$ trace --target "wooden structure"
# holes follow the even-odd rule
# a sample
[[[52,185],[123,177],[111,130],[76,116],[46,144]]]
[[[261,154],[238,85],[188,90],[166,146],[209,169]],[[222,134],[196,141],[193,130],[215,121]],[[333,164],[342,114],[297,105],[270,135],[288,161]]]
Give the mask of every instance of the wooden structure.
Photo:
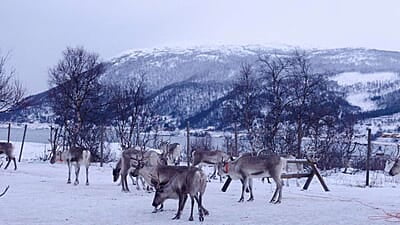
[[[311,167],[311,171],[308,173],[299,173],[287,174],[283,174],[282,173],[281,178],[285,179],[298,178],[303,178],[307,177],[306,183],[304,184],[303,189],[303,190],[307,190],[311,182],[315,175],[317,177],[321,185],[325,191],[329,191],[329,189],[326,184],[317,167],[315,162],[313,162],[307,159],[290,159],[286,161],[288,162],[287,163],[303,164],[307,165]]]

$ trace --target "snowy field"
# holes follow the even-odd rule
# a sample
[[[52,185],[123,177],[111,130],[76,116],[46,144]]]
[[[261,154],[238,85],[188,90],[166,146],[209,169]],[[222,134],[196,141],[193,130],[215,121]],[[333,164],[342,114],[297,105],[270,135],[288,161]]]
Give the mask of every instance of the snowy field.
[[[90,186],[84,186],[84,170],[81,170],[80,185],[66,184],[67,176],[67,166],[61,163],[52,165],[35,159],[38,155],[31,153],[45,148],[41,144],[27,143],[26,153],[17,171],[0,169],[0,189],[2,190],[9,184],[10,188],[6,195],[0,198],[0,224],[12,225],[17,224],[88,224],[92,225],[131,224],[199,224],[196,206],[194,223],[188,221],[190,204],[187,203],[180,221],[171,220],[175,213],[177,205],[177,200],[167,200],[163,212],[153,214],[151,204],[154,193],[148,193],[142,190],[138,191],[131,185],[131,193],[121,193],[121,187],[112,182],[112,164],[101,167],[94,163],[90,169]],[[226,194],[220,191],[222,184],[215,180],[208,183],[204,199],[204,205],[211,212],[202,224],[308,224],[312,225],[347,224],[393,224],[389,221],[400,221],[389,218],[387,213],[400,213],[400,185],[392,183],[381,174],[383,184],[375,188],[362,188],[357,186],[363,182],[364,175],[346,175],[338,173],[326,177],[326,181],[331,191],[325,193],[315,178],[308,191],[301,191],[301,187],[295,186],[295,180],[290,180],[290,187],[284,186],[282,204],[274,205],[268,202],[273,193],[274,185],[256,181],[254,190],[255,198],[253,202],[238,203],[241,185],[239,181],[232,182]],[[302,185],[306,180],[300,180]]]

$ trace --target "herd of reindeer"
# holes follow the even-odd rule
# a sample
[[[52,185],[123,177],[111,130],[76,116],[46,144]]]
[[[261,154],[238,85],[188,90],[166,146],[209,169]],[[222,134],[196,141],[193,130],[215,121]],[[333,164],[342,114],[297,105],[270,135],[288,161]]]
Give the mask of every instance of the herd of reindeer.
[[[191,200],[191,210],[189,220],[193,221],[193,207],[196,200],[198,208],[199,220],[203,221],[205,216],[209,214],[208,210],[204,207],[202,199],[206,189],[208,177],[201,168],[202,164],[214,165],[214,172],[212,176],[219,175],[222,183],[222,176],[226,176],[231,180],[240,180],[242,185],[239,202],[243,202],[245,191],[250,193],[249,201],[254,200],[253,191],[253,178],[272,178],[276,184],[276,188],[270,201],[272,203],[280,203],[282,198],[282,189],[283,183],[281,178],[281,174],[289,170],[287,162],[288,157],[281,157],[277,155],[260,155],[249,153],[245,153],[235,158],[220,150],[196,150],[192,152],[192,157],[191,166],[180,166],[181,153],[181,149],[178,143],[171,144],[167,143],[162,143],[159,150],[146,150],[140,147],[129,148],[124,150],[120,158],[112,172],[114,182],[121,178],[122,192],[129,192],[127,177],[130,176],[136,183],[138,189],[140,178],[143,185],[147,185],[148,190],[155,188],[155,193],[152,205],[155,213],[163,210],[163,202],[168,199],[178,199],[178,207],[176,215],[172,219],[180,219],[181,213],[189,196]],[[79,175],[80,167],[83,163],[86,169],[86,185],[89,185],[89,169],[91,156],[90,151],[80,148],[72,148],[60,150],[54,145],[49,163],[53,164],[57,161],[62,161],[67,163],[68,167],[68,178],[67,183],[71,183],[71,166],[74,165],[75,169],[75,185],[79,184]],[[16,160],[14,154],[14,146],[10,143],[4,142],[0,142],[0,155],[5,153],[8,162],[5,167],[6,170],[12,160],[14,163],[14,169],[17,169]],[[400,173],[400,160],[398,156],[389,172],[392,177]],[[8,187],[0,195],[0,197],[4,195],[8,189]],[[135,177],[136,181],[132,178]]]

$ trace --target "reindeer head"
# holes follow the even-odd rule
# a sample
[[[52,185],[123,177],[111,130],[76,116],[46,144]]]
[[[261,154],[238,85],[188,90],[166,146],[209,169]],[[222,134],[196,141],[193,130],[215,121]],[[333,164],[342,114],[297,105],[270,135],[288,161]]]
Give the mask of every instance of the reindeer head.
[[[113,182],[115,182],[119,179],[121,168],[115,167],[117,168],[113,168],[112,172],[113,176]]]
[[[152,204],[152,206],[157,207],[170,197],[173,191],[169,184],[169,182],[160,183],[155,180],[154,181],[152,177],[151,183],[156,186],[156,191]]]
[[[397,152],[395,157],[395,161],[392,167],[389,172],[389,175],[394,176],[400,173],[400,145],[398,145],[398,147]]]
[[[394,163],[392,167],[389,172],[389,175],[394,176],[400,173],[400,159],[398,158],[397,158]]]

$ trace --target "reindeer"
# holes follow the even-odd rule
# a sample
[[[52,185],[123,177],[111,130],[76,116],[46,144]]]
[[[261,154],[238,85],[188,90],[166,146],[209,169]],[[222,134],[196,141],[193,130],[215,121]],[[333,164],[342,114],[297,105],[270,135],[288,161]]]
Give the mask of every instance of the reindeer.
[[[193,215],[194,201],[195,199],[198,205],[199,220],[204,222],[204,215],[209,215],[209,212],[203,207],[202,202],[202,198],[204,194],[206,187],[206,183],[207,177],[200,168],[193,167],[189,167],[183,172],[176,175],[171,179],[165,185],[161,185],[156,189],[156,193],[154,197],[152,205],[156,207],[167,199],[172,197],[174,199],[177,195],[179,200],[177,212],[173,219],[180,219],[181,213],[184,208],[188,194],[191,199],[191,211],[189,221],[193,221]]]
[[[250,197],[247,201],[253,201],[254,199],[253,195],[252,178],[272,177],[276,184],[276,188],[272,198],[270,201],[272,203],[280,203],[282,195],[282,182],[281,180],[282,166],[284,159],[276,155],[271,155],[267,156],[243,156],[233,161],[229,162],[225,162],[219,166],[220,173],[228,174],[232,179],[239,179],[242,184],[242,189],[241,196],[239,202],[244,202],[244,191],[248,188],[250,193]]]
[[[146,182],[150,184],[157,189],[160,185],[166,184],[169,180],[178,174],[186,171],[189,168],[186,166],[172,166],[160,165],[154,166],[147,164],[143,161],[139,160],[138,164],[133,172],[134,175],[136,176],[140,175],[144,178]],[[160,206],[161,205],[159,209],[157,209],[158,205],[153,209],[153,213],[164,210],[163,209],[163,205],[161,202]],[[174,196],[170,196],[169,198],[176,199],[178,199],[178,195]]]
[[[111,167],[113,168],[112,175],[113,173],[113,182],[117,182],[120,176],[121,169],[122,157],[118,160],[118,161],[115,166],[115,168]],[[132,182],[133,185],[137,185],[138,181],[137,176],[136,178],[136,182],[135,180],[132,172],[130,172],[129,175],[132,181]],[[123,184],[122,183],[122,181],[121,181],[119,185]]]
[[[71,147],[63,151],[57,150],[58,146],[57,144],[59,136],[58,135],[58,128],[56,128],[55,133],[52,144],[52,156],[49,163],[54,164],[58,160],[63,162],[64,160],[67,164],[68,168],[68,178],[67,183],[70,184],[71,182],[71,164],[74,164],[75,168],[75,180],[74,185],[79,185],[79,178],[78,180],[80,169],[80,164],[84,164],[86,171],[86,185],[89,185],[88,175],[89,171],[90,162],[91,154],[89,150],[79,147]]]
[[[160,148],[163,152],[163,157],[167,159],[168,165],[179,165],[181,156],[181,148],[179,143],[168,144],[170,143],[168,142],[163,142],[162,144],[161,142]]]
[[[124,192],[128,192],[130,191],[128,187],[127,178],[128,174],[129,174],[132,167],[133,166],[137,165],[139,161],[143,159],[143,152],[140,150],[134,148],[125,149],[122,153],[121,159],[121,163],[114,169],[113,168],[113,173],[114,181],[116,181],[117,180],[119,176],[121,176],[122,190]]]
[[[11,161],[12,159],[14,163],[14,170],[17,170],[16,160],[14,154],[14,147],[11,143],[5,142],[0,142],[0,154],[5,154],[7,157],[8,162],[7,163],[4,169],[7,169]]]
[[[394,163],[389,172],[389,175],[394,176],[400,173],[400,158],[397,158],[394,162]]]
[[[226,162],[230,160],[231,158],[229,155],[224,152],[219,150],[211,151],[197,151],[197,150],[192,152],[193,166],[199,165],[200,163],[209,164],[214,166],[214,171],[210,178],[216,177],[218,164],[222,162]],[[220,182],[222,182],[222,177],[220,174]]]
[[[389,175],[392,176],[394,176],[400,173],[400,145],[398,145],[397,151],[394,157],[392,158],[395,158],[394,162],[389,171]],[[387,167],[388,163],[388,161],[386,164]]]
[[[116,166],[113,170],[113,179],[115,183],[121,174],[122,187],[122,191],[129,191],[129,188],[127,188],[127,182],[124,183],[124,176],[130,174],[137,177],[137,189],[140,190],[137,172],[135,176],[133,172],[130,172],[132,168],[136,165],[140,159],[142,163],[144,162],[148,165],[154,166],[159,165],[166,165],[166,159],[164,159],[162,155],[153,150],[150,150],[143,153],[138,146],[137,148],[129,149],[125,150],[122,155]],[[142,179],[143,188],[145,185]],[[124,166],[122,166],[122,162],[124,162]],[[149,184],[151,182],[146,182]]]

